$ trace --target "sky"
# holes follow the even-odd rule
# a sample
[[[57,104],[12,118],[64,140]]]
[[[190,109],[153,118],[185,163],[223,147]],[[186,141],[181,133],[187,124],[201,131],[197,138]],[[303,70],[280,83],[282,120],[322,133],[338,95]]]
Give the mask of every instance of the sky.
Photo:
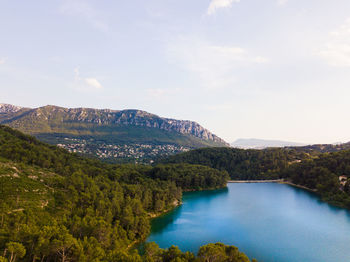
[[[30,1],[0,0],[0,102],[29,107],[37,107],[51,104],[66,107],[83,107],[121,109],[140,109],[165,117],[195,121],[229,142],[239,138],[275,139],[307,143],[329,143],[350,141],[350,11],[350,0],[125,0],[36,0]]]

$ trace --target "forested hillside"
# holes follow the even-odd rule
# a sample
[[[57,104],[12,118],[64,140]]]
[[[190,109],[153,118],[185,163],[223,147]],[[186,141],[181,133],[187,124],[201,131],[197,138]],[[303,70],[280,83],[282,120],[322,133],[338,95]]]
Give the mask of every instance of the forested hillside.
[[[207,148],[203,149],[199,149],[169,157],[161,161],[164,163],[184,163],[204,165],[220,170],[228,172],[232,180],[245,180],[284,179],[288,182],[308,188],[318,193],[322,199],[328,202],[341,207],[350,208],[350,183],[345,181],[342,185],[339,180],[339,176],[350,177],[350,150],[341,151],[332,153],[322,153],[315,151],[312,153],[292,148],[271,148],[263,150],[250,150],[223,148]]]
[[[310,158],[310,155],[303,152],[299,152],[293,149],[273,148],[262,150],[248,150],[232,148],[204,148],[183,153],[161,160],[162,163],[185,163],[203,165],[211,167],[220,170],[227,171],[233,180],[272,179],[278,178],[282,175],[279,173],[293,163]]]
[[[62,149],[42,143],[34,138],[0,125],[0,252],[0,261],[149,261],[207,261],[215,254],[212,261],[250,261],[247,257],[235,248],[219,244],[202,247],[197,256],[191,253],[183,253],[175,247],[163,251],[154,244],[146,244],[146,253],[142,257],[132,248],[134,244],[146,238],[150,229],[149,218],[172,208],[181,202],[182,190],[223,188],[228,178],[227,173],[201,166],[193,166],[188,164],[151,166],[112,165],[74,155]],[[214,258],[220,256],[220,260]]]
[[[321,196],[323,200],[338,206],[350,209],[350,154],[350,150],[321,154],[319,157],[303,161],[290,166],[281,173],[282,177],[297,185],[301,185],[316,191]],[[339,177],[344,176],[344,183],[340,184]]]
[[[83,108],[66,108],[50,105],[32,109],[0,104],[0,123],[9,126],[25,133],[36,137],[42,141],[62,147],[72,152],[76,152],[86,156],[90,156],[116,163],[130,162],[135,163],[150,163],[154,158],[186,151],[196,148],[215,146],[230,146],[226,142],[195,122],[186,120],[180,120],[165,118],[140,110],[118,110]]]

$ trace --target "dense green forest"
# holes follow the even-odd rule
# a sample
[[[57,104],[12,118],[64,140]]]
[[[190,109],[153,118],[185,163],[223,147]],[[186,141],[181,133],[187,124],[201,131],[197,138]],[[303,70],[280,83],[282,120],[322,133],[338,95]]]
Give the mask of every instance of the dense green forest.
[[[350,150],[343,151],[332,153],[327,153],[319,155],[319,157],[302,161],[302,162],[291,165],[281,172],[281,176],[295,184],[304,186],[317,192],[323,200],[338,206],[350,209],[350,184],[348,181],[344,186],[340,184],[339,176],[345,176],[350,178]]]
[[[223,171],[227,171],[231,178],[235,180],[266,179],[273,179],[281,177],[280,172],[285,169],[290,165],[304,159],[309,159],[310,155],[304,152],[300,152],[293,149],[275,148],[271,148],[263,150],[248,150],[232,148],[203,148],[168,157],[159,161],[163,163],[185,163],[203,165],[211,167]]]
[[[346,183],[344,186],[339,183],[339,176],[344,175],[350,178],[350,150],[341,151],[332,153],[322,153],[315,151],[311,154],[298,149],[290,148],[271,148],[263,150],[248,150],[229,148],[205,148],[195,150],[169,157],[160,161],[163,163],[184,163],[204,165],[227,172],[233,180],[245,180],[256,179],[260,180],[267,179],[277,179],[282,178],[294,184],[306,187],[318,193],[323,200],[341,207],[350,208],[350,183]]]
[[[154,243],[146,245],[145,255],[141,256],[132,248],[134,244],[145,239],[150,230],[149,218],[153,216],[169,210],[181,202],[182,190],[211,189],[225,187],[229,174],[204,166],[185,164],[170,164],[154,166],[113,165],[75,155],[57,147],[48,145],[28,136],[4,126],[0,126],[0,261],[148,261],[250,261],[234,247],[225,246],[219,243],[202,247],[196,256],[191,253],[182,253],[176,246],[162,251]]]
[[[201,247],[197,254],[182,252],[175,246],[162,250],[154,243],[146,243],[144,255],[140,255],[134,248],[135,244],[145,239],[150,231],[150,218],[172,209],[181,202],[183,191],[214,189],[225,187],[228,179],[263,179],[282,178],[295,184],[304,186],[318,193],[322,199],[338,206],[350,208],[350,184],[340,185],[338,177],[342,175],[350,177],[350,151],[343,151],[332,153],[310,153],[292,149],[245,150],[224,148],[208,148],[195,150],[170,157],[153,166],[137,165],[120,165],[104,163],[98,160],[85,158],[60,148],[43,143],[34,138],[4,126],[0,127],[0,261],[168,261],[249,261],[249,259],[236,248],[218,243]]]

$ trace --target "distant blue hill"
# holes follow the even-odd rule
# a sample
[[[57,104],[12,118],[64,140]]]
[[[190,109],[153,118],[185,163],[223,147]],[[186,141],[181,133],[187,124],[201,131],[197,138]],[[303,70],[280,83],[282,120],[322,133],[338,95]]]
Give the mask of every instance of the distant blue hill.
[[[238,139],[232,143],[231,142],[231,146],[236,148],[251,149],[261,149],[271,147],[290,147],[305,146],[306,144],[299,143],[295,142],[284,141],[276,140],[269,140],[257,139],[251,138],[253,139]]]

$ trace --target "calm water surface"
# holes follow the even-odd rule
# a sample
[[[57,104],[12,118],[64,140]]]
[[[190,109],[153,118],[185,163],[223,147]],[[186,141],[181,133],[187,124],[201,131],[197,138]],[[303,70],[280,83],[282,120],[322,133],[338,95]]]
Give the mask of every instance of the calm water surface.
[[[183,251],[197,252],[200,246],[208,243],[221,242],[238,247],[251,258],[256,258],[261,262],[350,262],[350,212],[333,207],[325,203],[320,202],[316,196],[304,190],[281,184],[265,183],[267,184],[229,184],[227,189],[211,191],[184,193],[183,204],[172,212],[152,221],[152,231],[147,241],[154,241],[162,248],[167,248],[172,245],[177,245]]]

